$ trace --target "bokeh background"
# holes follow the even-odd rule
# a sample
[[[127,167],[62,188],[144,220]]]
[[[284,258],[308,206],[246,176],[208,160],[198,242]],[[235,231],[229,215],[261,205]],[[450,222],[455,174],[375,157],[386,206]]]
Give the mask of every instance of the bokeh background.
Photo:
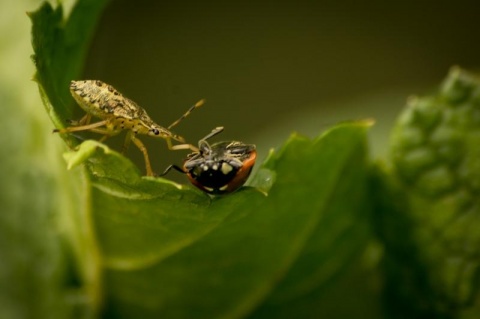
[[[175,130],[194,143],[218,124],[227,127],[222,139],[236,139],[256,144],[263,157],[271,147],[277,147],[294,131],[313,137],[338,121],[373,117],[377,123],[371,133],[371,144],[375,157],[386,156],[389,133],[398,114],[411,94],[427,94],[436,88],[453,64],[477,71],[480,65],[480,3],[472,0],[442,1],[364,1],[355,3],[344,1],[234,1],[201,1],[112,0],[101,18],[85,67],[83,78],[99,79],[111,84],[144,107],[159,124],[168,125],[200,98],[206,98],[208,102]],[[63,218],[63,214],[51,215],[58,210],[63,187],[71,187],[61,168],[67,167],[61,155],[66,149],[62,140],[49,132],[53,127],[40,100],[37,85],[31,81],[35,69],[29,57],[33,53],[30,43],[30,22],[24,12],[37,10],[42,0],[17,0],[0,2],[0,142],[0,283],[0,308],[3,314],[22,314],[29,309],[23,301],[35,299],[45,312],[59,299],[51,289],[52,281],[61,280],[62,248],[52,224],[66,225],[51,218]],[[168,152],[163,142],[144,137],[157,172],[172,161],[179,162],[186,155],[181,152]],[[132,149],[128,154],[144,172],[143,161],[139,151]],[[118,136],[107,143],[113,146],[121,144],[122,139]],[[36,289],[29,290],[16,283],[18,279]],[[80,118],[82,111],[71,102]],[[333,291],[332,299],[341,293]]]
[[[160,124],[168,125],[188,107],[201,98],[207,98],[207,104],[174,130],[194,143],[216,126],[226,126],[222,139],[256,143],[263,157],[271,147],[279,146],[293,131],[314,137],[325,128],[340,121],[373,117],[378,122],[372,132],[372,148],[375,156],[386,155],[389,131],[409,95],[427,94],[438,86],[452,64],[475,70],[480,66],[480,4],[476,1],[364,1],[360,2],[342,1],[146,1],[115,0],[109,5],[100,22],[86,65],[85,78],[101,79],[112,84],[127,96],[136,101]],[[170,161],[180,161],[185,154],[171,154],[161,142],[143,139],[149,147],[157,171]],[[142,159],[138,151],[133,150],[128,153],[141,165]]]

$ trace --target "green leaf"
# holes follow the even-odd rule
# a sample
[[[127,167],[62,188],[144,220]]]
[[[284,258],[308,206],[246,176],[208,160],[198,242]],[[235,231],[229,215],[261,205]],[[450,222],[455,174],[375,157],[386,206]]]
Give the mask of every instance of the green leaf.
[[[380,210],[384,222],[379,225],[389,248],[386,262],[389,278],[390,308],[398,315],[403,312],[421,314],[427,317],[446,318],[457,317],[461,312],[479,304],[480,274],[480,231],[480,160],[480,79],[455,67],[444,82],[439,93],[430,97],[411,99],[407,108],[400,117],[392,138],[392,149],[393,171],[386,173],[377,188],[386,200]],[[393,190],[388,194],[379,189]]]
[[[32,23],[32,44],[34,51],[32,58],[37,70],[34,79],[38,82],[43,101],[48,113],[56,127],[63,127],[65,120],[71,118],[72,112],[72,100],[68,89],[70,81],[79,77],[82,71],[89,44],[97,23],[99,16],[110,0],[79,0],[75,4],[69,16],[64,18],[62,5],[58,5],[55,9],[46,1],[36,12],[29,13]],[[68,142],[73,143],[72,138]]]
[[[12,113],[4,112],[9,121],[18,124],[11,132],[21,130],[21,134],[2,145],[15,145],[10,154],[11,164],[6,166],[9,178],[2,178],[2,182],[12,181],[6,194],[15,193],[10,198],[10,208],[6,217],[16,222],[12,224],[2,222],[3,226],[9,227],[10,232],[2,232],[10,242],[19,241],[25,245],[19,249],[9,248],[4,251],[17,251],[5,258],[16,271],[11,278],[15,283],[11,285],[18,293],[12,292],[9,297],[13,302],[5,303],[6,318],[24,317],[41,318],[84,318],[96,316],[101,303],[101,286],[98,249],[95,243],[91,222],[88,185],[85,180],[85,170],[78,170],[70,173],[66,171],[60,155],[61,151],[52,132],[53,125],[44,117],[39,117],[44,111],[38,108],[40,103],[31,103],[28,107],[17,105],[11,108]],[[68,84],[71,79],[79,76],[96,21],[107,1],[77,1],[68,18],[64,17],[61,4],[54,9],[46,2],[36,11],[29,14],[32,24],[31,34],[34,53],[33,59],[37,70],[34,78],[38,84],[40,95],[51,119],[58,127],[71,111],[71,103],[68,92]],[[12,304],[19,307],[9,313]],[[27,59],[24,64],[30,65]]]
[[[106,290],[108,301],[108,314],[122,318],[149,317],[209,318],[216,317],[240,318],[249,315],[265,318],[265,313],[275,313],[272,317],[286,317],[297,310],[314,312],[318,298],[300,306],[297,299],[318,294],[332,278],[340,273],[363,253],[370,238],[368,219],[369,206],[366,186],[367,172],[365,137],[367,123],[342,124],[313,141],[294,135],[278,153],[273,154],[263,168],[275,172],[276,178],[267,196],[252,188],[245,188],[231,195],[212,199],[199,191],[154,178],[142,178],[115,152],[106,153],[98,147],[98,153],[87,161],[93,183],[92,195],[95,223],[106,267]],[[119,175],[117,164],[126,174]]]
[[[137,167],[128,159],[99,142],[87,141],[65,154],[68,168],[86,179],[76,176],[70,183],[85,185],[78,195],[84,199],[79,226],[86,226],[86,235],[78,230],[71,230],[80,245],[100,254],[104,278],[80,276],[83,283],[89,280],[106,297],[105,312],[108,317],[136,318],[181,317],[189,318],[240,317],[289,317],[298,312],[310,317],[320,311],[318,301],[327,295],[327,287],[335,286],[335,280],[358,266],[371,239],[369,224],[368,169],[366,138],[369,122],[341,124],[314,140],[294,135],[278,153],[272,153],[253,180],[255,187],[245,187],[234,193],[223,197],[211,197],[190,186],[178,185],[162,178],[142,177]],[[68,82],[78,74],[94,22],[104,3],[96,1],[81,1],[68,19],[63,21],[60,7],[55,10],[46,5],[33,15],[35,59],[38,70],[36,77],[48,112],[57,127],[71,115],[72,100],[68,95]],[[98,260],[91,256],[78,266],[96,268]],[[69,146],[77,146],[74,137],[66,137]],[[90,233],[89,217],[93,219],[95,236]]]

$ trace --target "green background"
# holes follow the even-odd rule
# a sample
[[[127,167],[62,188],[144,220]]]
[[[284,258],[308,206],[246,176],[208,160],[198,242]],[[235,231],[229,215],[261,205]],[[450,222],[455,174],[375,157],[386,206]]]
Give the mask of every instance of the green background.
[[[340,1],[135,1],[116,0],[111,2],[103,14],[87,60],[85,78],[101,79],[112,84],[143,107],[161,124],[168,125],[201,97],[207,99],[206,105],[177,127],[176,131],[194,144],[214,127],[221,125],[227,128],[220,139],[235,139],[259,145],[261,160],[270,147],[278,146],[294,130],[314,137],[321,130],[339,121],[362,118],[376,118],[377,124],[372,132],[374,152],[383,154],[393,120],[405,103],[407,97],[413,94],[424,94],[441,80],[453,64],[472,69],[479,68],[480,44],[478,40],[480,15],[480,5],[475,1],[364,1],[360,2]],[[174,154],[155,141],[145,138],[154,159],[153,165],[158,171],[173,160],[179,161],[184,154]],[[140,152],[133,150],[128,154],[142,164]]]
[[[359,118],[374,118],[378,121],[371,133],[374,154],[385,154],[387,139],[395,118],[410,94],[424,94],[435,88],[451,66],[457,64],[474,71],[479,63],[478,23],[480,14],[475,1],[450,3],[434,1],[384,3],[379,1],[356,4],[338,2],[228,3],[183,2],[177,4],[152,1],[112,1],[103,14],[87,60],[84,78],[96,78],[110,83],[141,105],[161,124],[167,125],[198,99],[206,97],[208,104],[175,130],[193,142],[219,124],[227,127],[223,139],[237,139],[257,145],[263,157],[270,147],[279,146],[293,130],[311,136],[338,121]],[[57,212],[83,210],[85,186],[81,181],[84,177],[80,171],[64,172],[65,162],[61,155],[66,149],[64,143],[50,132],[51,123],[40,100],[37,85],[29,80],[35,72],[31,61],[30,22],[24,12],[36,9],[41,1],[2,1],[0,13],[0,99],[3,112],[0,123],[5,133],[1,135],[0,179],[1,183],[0,264],[0,309],[10,318],[21,318],[47,312],[60,304],[59,317],[71,310],[62,308],[65,300],[76,306],[89,303],[74,291],[64,295],[50,287],[63,286],[70,273],[78,272],[66,252],[81,255],[83,251],[72,252],[65,247],[95,253],[92,242],[75,243],[85,234],[84,224]],[[169,152],[157,141],[145,137],[155,167],[158,171],[172,161],[180,161],[185,154]],[[345,296],[343,292],[359,277],[365,279],[362,274],[343,278],[329,296],[333,301],[359,306],[357,296]],[[86,283],[98,284],[95,270],[83,269]],[[136,159],[139,169],[143,170],[141,154],[132,148],[127,157]],[[70,100],[61,102],[72,105],[80,117],[80,110]],[[117,138],[107,143],[115,147],[122,142]],[[68,287],[80,285],[74,275]],[[286,176],[296,175],[290,168]],[[376,313],[377,307],[373,306],[367,309]],[[376,260],[375,256],[367,256],[366,260]],[[23,300],[32,301],[32,306],[25,304]],[[15,282],[29,283],[26,287]],[[98,293],[98,286],[90,289]]]

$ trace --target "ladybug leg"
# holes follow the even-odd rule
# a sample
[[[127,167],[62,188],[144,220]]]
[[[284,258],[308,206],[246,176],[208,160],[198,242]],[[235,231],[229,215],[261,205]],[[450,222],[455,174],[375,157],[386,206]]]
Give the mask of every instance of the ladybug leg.
[[[170,165],[160,174],[157,176],[164,176],[172,169],[174,169],[181,173],[185,174],[186,172],[180,167],[174,164]]]
[[[207,140],[220,133],[224,130],[224,127],[217,127],[214,129],[207,135],[199,141],[199,144],[206,141]]]

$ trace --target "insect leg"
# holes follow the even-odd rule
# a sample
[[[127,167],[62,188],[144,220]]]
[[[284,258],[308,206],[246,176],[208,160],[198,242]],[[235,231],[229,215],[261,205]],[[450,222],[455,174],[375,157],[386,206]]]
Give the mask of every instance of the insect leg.
[[[182,138],[184,137],[178,135],[172,134],[170,137],[170,138],[182,143],[185,143],[185,138]]]
[[[87,125],[90,124],[90,123],[92,116],[91,114],[87,113],[81,119],[77,121],[71,120],[68,122],[72,125],[77,126]]]
[[[173,145],[171,140],[170,138],[166,138],[167,145],[169,150],[182,150],[189,149],[195,152],[198,152],[199,150],[198,148],[191,144],[185,144]]]
[[[80,125],[86,125],[90,124],[90,123],[92,116],[91,114],[87,113],[85,116],[80,119],[79,124]]]
[[[105,128],[94,128],[89,130],[89,131],[95,133],[104,135],[98,140],[98,142],[103,143],[106,139],[111,137],[119,133],[118,131],[113,131],[109,129]]]
[[[135,137],[135,133],[132,132],[134,131],[129,130],[126,135],[122,149],[121,154],[125,154],[128,149],[130,145],[130,143]]]
[[[148,154],[147,150],[143,143],[138,139],[135,136],[131,135],[131,140],[139,149],[143,154],[144,156],[147,174],[147,176],[154,176],[154,174],[152,170]]]
[[[78,120],[67,120],[68,124],[72,125],[73,126],[81,126],[90,124],[90,123],[92,116],[93,115],[86,113],[81,119],[77,121]]]
[[[53,132],[56,133],[68,133],[72,132],[89,130],[92,131],[97,128],[102,126],[106,125],[107,121],[105,120],[102,121],[86,125],[78,126],[73,126],[61,129],[54,129]]]

